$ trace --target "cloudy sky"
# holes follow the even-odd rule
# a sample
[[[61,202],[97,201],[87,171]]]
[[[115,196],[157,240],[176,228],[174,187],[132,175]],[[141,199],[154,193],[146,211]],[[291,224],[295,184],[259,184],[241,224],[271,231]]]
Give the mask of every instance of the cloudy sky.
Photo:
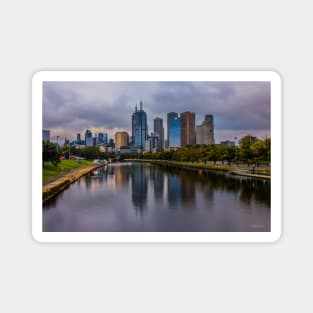
[[[215,140],[218,144],[221,140],[232,140],[236,137],[240,138],[248,134],[260,137],[270,136],[270,82],[43,82],[43,129],[50,129],[52,141],[59,135],[61,142],[64,138],[75,139],[77,133],[81,133],[82,137],[86,129],[91,129],[93,133],[102,132],[107,132],[112,139],[115,132],[121,130],[128,131],[131,136],[131,116],[135,106],[141,99],[145,111],[147,112],[149,133],[153,130],[153,118],[160,117],[164,119],[164,126],[166,135],[166,114],[172,111],[180,113],[187,111],[196,112],[196,125],[201,124],[205,114],[214,114]]]

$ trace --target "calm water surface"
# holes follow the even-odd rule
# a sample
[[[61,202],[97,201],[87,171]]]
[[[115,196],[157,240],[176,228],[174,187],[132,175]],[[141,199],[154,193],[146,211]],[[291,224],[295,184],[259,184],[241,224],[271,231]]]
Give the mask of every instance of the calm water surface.
[[[168,170],[158,166],[145,163],[115,163],[94,172],[88,176],[83,177],[45,205],[43,209],[43,231],[178,231],[270,231],[270,181],[235,177],[229,177],[219,174],[199,175],[195,172],[175,169]]]

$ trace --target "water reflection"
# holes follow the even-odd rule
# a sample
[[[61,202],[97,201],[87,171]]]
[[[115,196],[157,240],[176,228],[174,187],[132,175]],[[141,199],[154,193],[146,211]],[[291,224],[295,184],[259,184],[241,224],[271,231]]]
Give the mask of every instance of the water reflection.
[[[147,202],[148,182],[146,174],[147,165],[146,167],[145,164],[136,164],[132,169],[130,176],[131,180],[132,192],[132,200],[134,207],[140,211],[142,211],[146,208]]]
[[[196,172],[165,168],[143,163],[122,163],[108,165],[75,182],[66,190],[44,205],[43,218],[43,230],[48,231],[257,231],[252,225],[258,225],[260,231],[270,231],[270,181],[211,174],[204,174],[200,175]]]

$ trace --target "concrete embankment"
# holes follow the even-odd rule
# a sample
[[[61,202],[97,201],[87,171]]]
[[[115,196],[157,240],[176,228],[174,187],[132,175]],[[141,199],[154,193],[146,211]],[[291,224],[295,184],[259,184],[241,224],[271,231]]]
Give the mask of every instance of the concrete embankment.
[[[71,184],[83,176],[89,173],[97,168],[101,167],[104,165],[94,164],[93,164],[74,171],[72,171],[65,175],[43,186],[42,190],[43,202],[44,203],[65,189]]]

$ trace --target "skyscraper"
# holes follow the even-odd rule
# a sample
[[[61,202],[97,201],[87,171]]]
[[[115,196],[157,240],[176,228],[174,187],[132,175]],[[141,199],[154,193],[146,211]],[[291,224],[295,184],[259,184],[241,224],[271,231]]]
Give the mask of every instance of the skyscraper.
[[[181,146],[190,145],[195,144],[196,140],[195,129],[195,113],[193,112],[184,112],[180,114],[181,122]]]
[[[142,104],[141,100],[140,103],[140,109],[138,110],[136,104],[135,111],[132,116],[132,137],[133,145],[141,149],[145,148],[144,147],[144,143],[147,138],[148,134],[147,117],[147,115],[145,111],[143,111]]]
[[[157,149],[157,151],[162,151],[164,148],[164,135],[163,120],[162,118],[156,117],[154,120],[154,135],[157,136],[158,136]]]
[[[97,143],[99,144],[103,144],[104,142],[104,134],[100,132],[99,134],[98,132],[98,136]]]
[[[85,134],[85,143],[87,143],[87,138],[92,138],[92,132],[88,129],[86,129]]]
[[[77,133],[77,136],[76,143],[79,144],[81,143],[81,134],[79,133]]]
[[[168,143],[168,147],[180,147],[181,145],[181,120],[177,113],[175,112],[171,112],[167,114],[167,123]]]
[[[116,149],[120,149],[120,147],[126,147],[128,146],[129,136],[127,132],[123,131],[121,132],[116,132],[115,135],[115,147]]]
[[[196,129],[196,143],[199,144],[214,144],[214,120],[213,115],[206,114],[204,120],[202,124],[197,126]]]

